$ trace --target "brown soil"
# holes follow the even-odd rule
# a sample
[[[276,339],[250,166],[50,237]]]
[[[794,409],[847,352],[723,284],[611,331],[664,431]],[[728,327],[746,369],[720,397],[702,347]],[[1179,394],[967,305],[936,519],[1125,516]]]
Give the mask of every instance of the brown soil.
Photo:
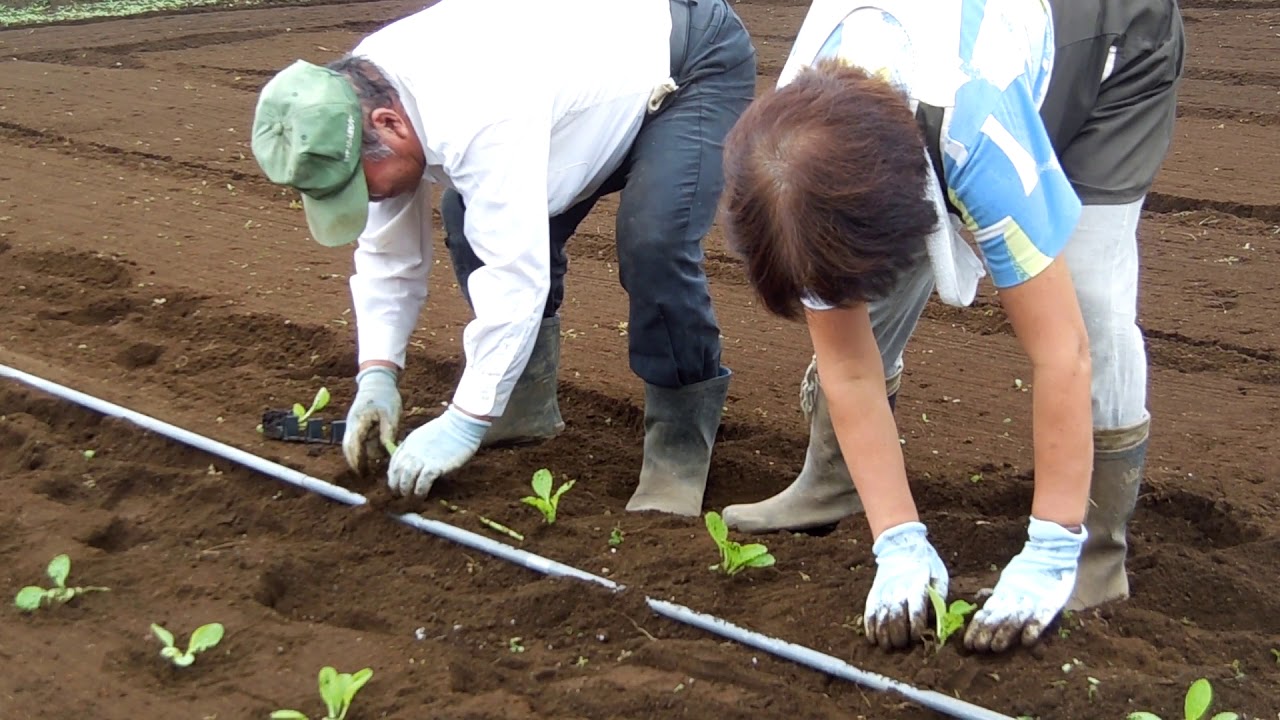
[[[699,520],[632,516],[623,511],[640,462],[642,388],[626,368],[625,299],[613,271],[612,204],[602,204],[572,243],[562,384],[567,433],[542,447],[486,452],[438,486],[431,501],[393,506],[488,532],[437,504],[440,497],[526,532],[524,547],[647,592],[1003,712],[1045,718],[1120,718],[1140,708],[1179,718],[1183,690],[1198,676],[1214,681],[1219,706],[1258,718],[1280,717],[1280,594],[1280,458],[1280,211],[1275,2],[1184,2],[1191,49],[1176,142],[1144,218],[1142,322],[1151,347],[1154,427],[1146,489],[1132,527],[1132,600],[1066,620],[1038,648],[993,658],[969,656],[953,645],[891,654],[866,647],[856,621],[872,577],[865,525],[855,517],[825,536],[770,536],[778,566],[725,580],[707,572],[715,551]],[[540,576],[402,527],[373,508],[347,508],[12,383],[0,384],[0,543],[5,593],[39,581],[51,556],[70,553],[73,581],[112,589],[33,616],[0,613],[0,682],[4,718],[252,718],[286,706],[316,712],[315,672],[323,665],[376,670],[352,718],[930,718],[932,713],[655,617],[635,598]],[[0,360],[365,493],[384,506],[383,489],[348,476],[339,451],[266,441],[254,430],[264,410],[307,400],[321,384],[331,388],[337,415],[351,399],[354,349],[346,283],[350,255],[310,243],[301,214],[256,171],[246,132],[260,83],[297,56],[323,61],[418,4],[402,0],[173,15],[0,32]],[[1030,494],[1029,396],[1013,386],[1028,371],[996,307],[988,295],[967,312],[932,306],[910,350],[899,416],[915,492],[960,594],[971,597],[1021,545]],[[762,498],[788,483],[801,466],[806,436],[795,398],[809,351],[804,328],[769,319],[753,302],[737,265],[713,237],[708,259],[734,383],[706,507]],[[436,411],[460,373],[458,334],[468,316],[439,243],[439,260],[404,387],[410,429]],[[740,2],[761,54],[762,87],[776,77],[806,7],[801,1]],[[225,643],[182,673],[165,668],[147,624],[160,621],[181,634],[214,619],[228,626]],[[551,529],[519,501],[537,467],[579,480]],[[617,552],[606,541],[615,525],[626,533]]]

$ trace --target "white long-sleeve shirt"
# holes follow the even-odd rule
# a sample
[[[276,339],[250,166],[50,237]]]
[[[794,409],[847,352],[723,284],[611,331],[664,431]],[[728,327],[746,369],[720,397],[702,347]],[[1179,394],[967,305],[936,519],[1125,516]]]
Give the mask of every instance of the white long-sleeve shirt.
[[[670,78],[670,9],[664,0],[446,0],[387,26],[364,39],[352,52],[375,63],[395,87],[423,146],[427,164],[424,180],[456,188],[466,204],[465,235],[483,266],[469,277],[469,290],[476,316],[462,334],[467,365],[452,402],[475,415],[500,415],[530,355],[550,286],[548,220],[592,194],[620,165],[637,134],[651,95]],[[426,298],[433,251],[429,184],[422,182],[415,193],[371,203],[368,224],[357,244],[351,287],[356,318],[359,362],[384,359],[404,368],[408,341]]]

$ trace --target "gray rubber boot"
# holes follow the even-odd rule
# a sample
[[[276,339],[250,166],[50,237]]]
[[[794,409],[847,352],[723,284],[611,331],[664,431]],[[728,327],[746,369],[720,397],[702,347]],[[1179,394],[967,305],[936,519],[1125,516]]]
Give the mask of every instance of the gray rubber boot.
[[[643,457],[638,486],[626,506],[627,512],[655,511],[687,516],[697,516],[701,514],[710,461],[732,374],[726,367],[721,376],[679,389],[668,389],[646,384]]]
[[[764,533],[782,530],[796,531],[831,525],[864,510],[841,452],[829,413],[828,404],[816,373],[816,363],[811,363],[802,383],[801,406],[810,419],[810,437],[803,467],[794,482],[776,495],[756,503],[732,505],[725,508],[722,515],[728,526],[747,533]],[[900,374],[888,381],[887,390],[891,409],[895,406]]]
[[[539,442],[554,438],[562,432],[565,426],[558,405],[558,369],[561,343],[559,315],[543,319],[529,360],[514,389],[503,415],[493,421],[480,447],[498,447]]]
[[[1089,535],[1081,550],[1075,589],[1065,609],[1075,611],[1092,608],[1104,603],[1129,598],[1129,584],[1126,572],[1127,528],[1135,509],[1145,462],[1150,422],[1149,418],[1134,426],[1115,430],[1094,430],[1094,461],[1089,504],[1085,525]]]

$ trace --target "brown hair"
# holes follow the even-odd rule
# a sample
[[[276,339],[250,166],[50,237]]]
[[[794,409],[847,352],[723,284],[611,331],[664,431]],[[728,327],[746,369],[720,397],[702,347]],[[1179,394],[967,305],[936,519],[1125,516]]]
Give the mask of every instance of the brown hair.
[[[745,259],[749,281],[770,313],[795,320],[802,316],[801,296],[808,293],[827,303],[842,307],[888,295],[903,271],[922,259],[927,235],[936,229],[939,218],[925,191],[925,181],[932,169],[925,153],[922,135],[909,109],[907,98],[890,84],[840,61],[825,61],[798,74],[794,81],[753,101],[727,136],[724,154],[725,187],[722,204],[729,247]]]

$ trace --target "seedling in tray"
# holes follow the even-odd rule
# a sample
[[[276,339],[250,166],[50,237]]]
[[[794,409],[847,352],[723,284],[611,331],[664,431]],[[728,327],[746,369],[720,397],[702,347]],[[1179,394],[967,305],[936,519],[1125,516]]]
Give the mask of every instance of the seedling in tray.
[[[36,586],[28,586],[21,589],[15,597],[15,605],[24,612],[33,612],[38,609],[45,603],[66,603],[81,594],[89,592],[106,592],[108,588],[95,586],[83,587],[67,587],[66,583],[71,567],[71,561],[68,555],[60,554],[52,559],[47,567],[47,574],[56,586],[48,589]]]
[[[319,691],[328,712],[321,720],[344,720],[348,714],[352,700],[356,694],[372,676],[372,669],[365,668],[353,674],[339,673],[332,667],[326,666],[319,671],[318,681]],[[282,709],[273,712],[270,716],[273,720],[309,720],[308,716],[296,710]]]
[[[775,559],[764,544],[754,544],[742,545],[728,539],[728,528],[719,514],[712,511],[706,514],[705,521],[709,533],[719,548],[721,559],[719,564],[711,566],[712,570],[719,570],[728,575],[735,575],[745,568],[763,568],[775,565]]]
[[[224,627],[218,623],[211,623],[200,626],[194,631],[189,639],[187,648],[185,652],[176,646],[174,635],[162,626],[152,623],[151,628],[152,632],[165,646],[161,651],[161,656],[167,659],[174,665],[178,667],[188,667],[194,662],[196,654],[212,648],[219,644],[224,634]]]
[[[563,484],[552,493],[553,476],[548,469],[543,468],[534,473],[531,484],[536,497],[525,497],[520,500],[526,504],[533,506],[543,514],[546,524],[555,524],[558,504],[562,495],[568,491],[576,483],[573,479]]]
[[[303,424],[314,414],[325,408],[328,404],[330,400],[330,394],[326,387],[322,387],[317,391],[310,408],[305,408],[299,403],[295,403],[292,409],[295,416],[298,420],[299,424]]]
[[[345,420],[328,420],[312,417],[317,413],[327,407],[330,401],[330,392],[322,386],[317,392],[310,407],[305,407],[300,403],[295,403],[290,410],[277,409],[266,411],[258,428],[259,432],[272,439],[296,442],[340,444],[345,431]]]

